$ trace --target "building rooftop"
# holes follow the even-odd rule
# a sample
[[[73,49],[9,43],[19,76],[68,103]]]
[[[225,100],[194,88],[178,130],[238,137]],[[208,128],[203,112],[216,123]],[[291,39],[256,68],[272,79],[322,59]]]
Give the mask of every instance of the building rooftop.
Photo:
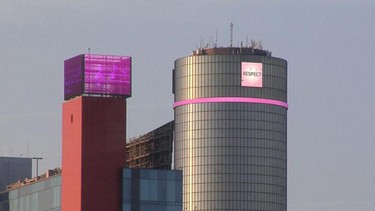
[[[23,181],[19,181],[15,183],[9,184],[7,187],[6,191],[12,190],[15,189],[22,187],[26,185],[32,184],[35,182],[47,179],[53,176],[61,175],[62,171],[60,168],[58,168],[51,170],[47,170],[47,172],[39,176],[29,179],[27,178]]]
[[[267,50],[264,50],[260,48],[250,47],[215,47],[213,48],[200,48],[194,51],[193,51],[192,55],[194,56],[201,55],[254,55],[267,56],[271,56],[271,52]]]

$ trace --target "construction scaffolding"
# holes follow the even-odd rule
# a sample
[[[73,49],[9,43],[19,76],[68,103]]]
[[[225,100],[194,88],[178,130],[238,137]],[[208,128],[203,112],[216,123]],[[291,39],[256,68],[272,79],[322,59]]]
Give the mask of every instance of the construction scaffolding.
[[[126,146],[126,166],[132,168],[144,168],[167,169],[171,170],[172,158],[173,140],[174,120],[146,134],[134,139],[129,140]]]

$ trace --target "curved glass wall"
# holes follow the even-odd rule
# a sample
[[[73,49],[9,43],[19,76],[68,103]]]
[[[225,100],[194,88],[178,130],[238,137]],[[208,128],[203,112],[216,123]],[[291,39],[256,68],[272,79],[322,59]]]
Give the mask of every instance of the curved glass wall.
[[[211,102],[186,104],[175,107],[175,168],[183,170],[183,210],[273,210],[286,211],[287,183],[287,108],[282,106],[260,103],[226,102]],[[199,56],[190,56],[175,61],[174,84],[175,103],[191,99],[231,97],[270,99],[287,103],[287,65],[285,60],[266,56],[246,55],[201,55]],[[263,88],[241,87],[241,62],[255,62],[263,64]]]

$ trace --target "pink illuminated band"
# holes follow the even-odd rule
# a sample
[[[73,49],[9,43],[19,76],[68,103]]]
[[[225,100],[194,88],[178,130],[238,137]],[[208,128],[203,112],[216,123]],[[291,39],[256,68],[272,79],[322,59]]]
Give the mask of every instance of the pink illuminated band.
[[[267,104],[279,106],[284,107],[288,109],[288,104],[284,102],[276,100],[258,98],[254,98],[234,97],[217,97],[213,98],[205,98],[191,99],[179,101],[174,103],[173,108],[175,108],[179,106],[190,104],[205,103],[220,103],[224,102],[237,103],[252,103]]]

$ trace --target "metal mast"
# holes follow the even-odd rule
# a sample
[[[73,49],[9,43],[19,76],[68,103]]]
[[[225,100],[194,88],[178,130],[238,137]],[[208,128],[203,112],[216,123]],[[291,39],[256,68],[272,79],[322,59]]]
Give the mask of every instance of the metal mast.
[[[233,47],[233,30],[234,24],[232,23],[230,23],[230,47]]]

